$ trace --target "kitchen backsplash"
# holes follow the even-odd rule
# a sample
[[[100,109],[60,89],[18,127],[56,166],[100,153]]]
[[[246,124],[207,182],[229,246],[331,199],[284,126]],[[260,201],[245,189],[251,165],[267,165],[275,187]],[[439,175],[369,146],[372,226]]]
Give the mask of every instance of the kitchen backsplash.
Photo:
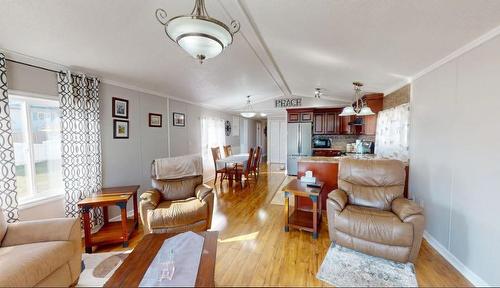
[[[349,143],[353,143],[357,140],[371,141],[375,142],[375,136],[367,135],[315,135],[311,138],[315,139],[322,138],[330,138],[332,141],[332,149],[344,151],[346,150],[346,145]]]

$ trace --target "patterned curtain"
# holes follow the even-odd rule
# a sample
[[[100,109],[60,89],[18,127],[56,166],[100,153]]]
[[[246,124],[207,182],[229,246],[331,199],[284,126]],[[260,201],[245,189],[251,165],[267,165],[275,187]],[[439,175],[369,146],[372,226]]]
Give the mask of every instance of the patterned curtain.
[[[98,92],[99,80],[95,78],[89,78],[84,75],[73,75],[69,72],[58,72],[58,90],[60,99],[61,119],[62,153],[62,163],[63,179],[65,190],[65,217],[77,217],[79,213],[77,203],[81,200],[101,190],[101,146],[99,116],[99,97]],[[92,225],[95,230],[103,224],[102,208],[91,210]]]
[[[409,130],[410,108],[409,104],[403,104],[392,108],[378,112],[375,148],[375,153],[380,156],[385,157],[398,159],[404,161],[408,161],[409,157]]]
[[[11,223],[18,221],[18,204],[17,199],[15,171],[15,161],[12,135],[7,87],[6,60],[4,54],[0,53],[0,179],[0,208],[4,211],[7,221]]]

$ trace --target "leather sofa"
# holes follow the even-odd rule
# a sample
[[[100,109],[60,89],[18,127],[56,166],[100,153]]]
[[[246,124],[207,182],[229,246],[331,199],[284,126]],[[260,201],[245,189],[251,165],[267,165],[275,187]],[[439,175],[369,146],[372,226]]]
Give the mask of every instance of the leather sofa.
[[[81,271],[82,250],[81,241],[80,218],[62,218],[33,221],[29,221],[7,224],[0,209],[0,287],[18,287],[47,286],[51,287],[70,286],[76,284]]]
[[[214,199],[213,188],[207,185],[203,184],[203,176],[200,175],[169,180],[152,179],[153,189],[145,192],[140,196],[140,212],[145,234],[152,233],[180,232],[191,231],[195,231],[199,232],[208,230],[211,226]]]
[[[368,254],[400,262],[414,262],[420,249],[425,222],[423,214],[423,209],[410,200],[403,198],[405,179],[405,171],[404,164],[397,160],[376,160],[342,159],[339,164],[338,189],[330,193],[327,200],[327,209],[329,233],[330,239],[339,245]]]

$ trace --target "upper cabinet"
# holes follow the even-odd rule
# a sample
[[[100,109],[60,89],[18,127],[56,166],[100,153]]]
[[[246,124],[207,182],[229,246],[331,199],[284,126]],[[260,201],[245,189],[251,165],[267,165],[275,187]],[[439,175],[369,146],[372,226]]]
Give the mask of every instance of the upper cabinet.
[[[306,109],[302,108],[296,109],[288,109],[288,123],[309,122],[313,122],[313,134],[318,135],[322,134],[329,135],[347,135],[351,134],[358,135],[376,135],[377,116],[378,112],[383,110],[383,94],[381,93],[364,94],[363,99],[376,115],[364,116],[360,117],[356,116],[351,116],[343,117],[339,116],[343,108],[328,108]]]
[[[313,122],[313,109],[287,109],[288,115],[288,123],[311,122]]]

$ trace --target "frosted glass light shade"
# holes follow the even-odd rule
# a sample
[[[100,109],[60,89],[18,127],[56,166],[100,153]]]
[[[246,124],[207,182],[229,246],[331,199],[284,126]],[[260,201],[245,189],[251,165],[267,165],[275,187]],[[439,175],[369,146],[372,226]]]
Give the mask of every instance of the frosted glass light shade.
[[[212,21],[202,17],[184,16],[180,16],[170,20],[166,28],[166,32],[171,39],[177,43],[188,53],[193,57],[198,59],[202,56],[202,58],[207,59],[215,57],[221,53],[223,49],[231,44],[233,40],[233,37],[228,28],[222,23],[214,19],[210,18]]]
[[[251,118],[255,116],[257,114],[253,112],[241,112],[240,115],[246,118]]]
[[[351,106],[346,106],[348,107],[344,107],[341,113],[341,114],[338,115],[340,116],[351,116],[356,115],[356,112],[355,112],[353,107]]]
[[[373,115],[375,114],[371,109],[370,107],[366,106],[364,106],[357,115],[360,116],[366,116]]]
[[[266,117],[268,115],[265,113],[260,113],[261,118],[262,117]]]

